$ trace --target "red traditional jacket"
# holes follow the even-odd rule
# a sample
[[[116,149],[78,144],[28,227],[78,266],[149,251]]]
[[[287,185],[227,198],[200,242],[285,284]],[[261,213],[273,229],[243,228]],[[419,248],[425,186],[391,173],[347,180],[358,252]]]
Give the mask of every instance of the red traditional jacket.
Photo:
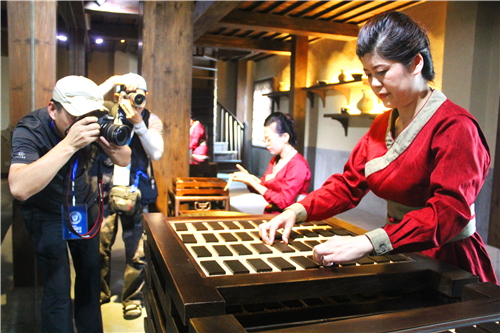
[[[307,162],[300,153],[296,153],[284,167],[278,171],[275,177],[267,181],[265,175],[272,174],[274,165],[278,156],[274,156],[271,160],[266,171],[261,179],[261,184],[268,188],[263,196],[269,204],[265,209],[263,213],[270,214],[276,214],[281,212],[287,207],[295,202],[298,196],[307,194],[311,178],[311,173]]]
[[[342,174],[332,175],[321,188],[313,192],[300,202],[307,212],[307,220],[317,220],[327,218],[355,207],[369,190],[388,201],[388,223],[383,227],[367,233],[377,254],[419,251],[437,259],[468,271],[479,276],[482,281],[497,282],[490,259],[480,236],[475,230],[475,217],[473,205],[486,177],[490,163],[489,149],[484,136],[477,122],[467,111],[448,100],[440,91],[434,90],[428,101],[396,139],[391,136],[391,127],[397,110],[388,111],[376,118],[369,131],[358,143],[351,154]]]

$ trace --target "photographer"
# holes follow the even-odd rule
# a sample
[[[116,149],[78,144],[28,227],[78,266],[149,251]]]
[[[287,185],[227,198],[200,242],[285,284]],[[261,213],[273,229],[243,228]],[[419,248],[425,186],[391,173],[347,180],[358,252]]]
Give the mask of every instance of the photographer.
[[[90,143],[97,143],[109,158],[119,165],[126,165],[130,162],[131,150],[126,146],[119,146],[109,142],[100,135],[101,129],[97,118],[108,111],[103,105],[103,97],[95,83],[83,76],[68,76],[58,81],[53,92],[53,97],[47,107],[34,111],[22,119],[14,129],[12,143],[12,162],[9,173],[9,184],[12,195],[19,201],[28,232],[34,244],[37,261],[43,275],[44,293],[42,303],[42,332],[74,332],[73,313],[76,327],[79,332],[103,332],[99,302],[99,285],[98,228],[102,217],[101,213],[102,203],[95,188],[91,186],[87,172],[87,165],[92,159],[101,154],[97,146]],[[76,210],[88,221],[85,227],[98,237],[88,237],[67,241],[63,236],[64,221],[72,210]],[[74,307],[72,305],[70,267],[67,246],[71,252],[73,262],[76,273]]]
[[[126,264],[123,289],[121,299],[123,307],[123,315],[125,319],[134,319],[142,316],[142,309],[145,257],[143,245],[144,240],[142,220],[142,212],[148,212],[148,204],[156,202],[158,194],[154,179],[151,160],[158,160],[163,154],[162,122],[159,117],[144,108],[147,96],[147,88],[146,81],[139,75],[131,73],[121,76],[113,76],[99,87],[104,94],[116,87],[115,99],[119,102],[111,106],[111,113],[115,119],[132,128],[132,138],[129,144],[132,151],[132,163],[125,168],[115,166],[113,160],[102,158],[98,161],[104,174],[105,208],[101,236],[100,254],[101,258],[101,304],[109,302],[111,297],[110,280],[111,249],[115,241],[118,228],[118,219],[122,226],[122,237],[124,242],[126,255]],[[132,207],[132,211],[115,206],[112,201],[114,190],[134,192],[140,193],[136,208]]]

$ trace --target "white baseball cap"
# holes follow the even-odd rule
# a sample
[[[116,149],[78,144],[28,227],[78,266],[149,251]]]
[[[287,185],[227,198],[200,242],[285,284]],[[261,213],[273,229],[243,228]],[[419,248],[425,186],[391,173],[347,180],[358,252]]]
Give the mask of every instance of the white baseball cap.
[[[110,111],[105,107],[103,105],[103,95],[98,86],[91,80],[82,76],[71,75],[58,80],[53,91],[53,100],[62,104],[62,105],[68,113],[74,116],[82,116],[97,110],[104,111]]]
[[[147,85],[145,80],[141,75],[133,73],[130,73],[123,75],[123,77],[134,82],[138,85],[137,89],[141,89],[147,92]]]

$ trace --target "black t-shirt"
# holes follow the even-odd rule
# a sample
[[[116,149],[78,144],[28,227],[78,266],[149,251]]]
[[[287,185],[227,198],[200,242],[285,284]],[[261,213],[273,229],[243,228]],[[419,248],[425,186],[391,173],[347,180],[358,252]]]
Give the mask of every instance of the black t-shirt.
[[[96,200],[97,194],[96,190],[91,185],[87,172],[87,159],[82,156],[82,150],[89,155],[91,151],[98,152],[89,145],[73,155],[70,159],[59,171],[44,189],[29,198],[25,201],[21,202],[21,208],[26,209],[35,208],[51,214],[61,215],[61,204],[72,206],[71,174],[75,161],[78,156],[78,165],[75,180],[75,189],[76,205],[85,204],[89,207]],[[52,120],[48,113],[47,106],[31,113],[23,118],[18,124],[13,132],[12,145],[12,164],[18,163],[29,164],[34,162],[43,156],[59,143],[60,140],[54,131],[51,125]]]

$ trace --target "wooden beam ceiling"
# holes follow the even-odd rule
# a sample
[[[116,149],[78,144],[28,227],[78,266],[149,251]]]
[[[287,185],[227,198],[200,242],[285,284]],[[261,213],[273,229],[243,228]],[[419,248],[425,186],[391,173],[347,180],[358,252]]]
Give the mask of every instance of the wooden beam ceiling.
[[[239,10],[235,10],[220,20],[217,26],[221,27],[245,30],[259,30],[271,32],[286,33],[293,35],[308,36],[312,36],[340,40],[352,40],[356,38],[359,32],[358,26],[353,24],[332,22],[275,15],[271,14],[264,14],[256,12],[247,12]]]
[[[206,46],[239,50],[251,50],[275,54],[286,55],[291,55],[291,44],[287,42],[272,40],[255,39],[218,35],[204,35],[196,40],[195,45],[200,46]]]
[[[195,5],[194,13],[193,34],[193,40],[196,40],[203,35],[209,30],[217,25],[218,21],[240,5],[242,3],[238,1],[197,1]]]
[[[139,1],[125,1],[109,0],[100,6],[96,2],[92,1],[87,2],[84,7],[86,11],[95,12],[100,12],[107,15],[126,16],[132,16],[136,17],[139,13]]]

